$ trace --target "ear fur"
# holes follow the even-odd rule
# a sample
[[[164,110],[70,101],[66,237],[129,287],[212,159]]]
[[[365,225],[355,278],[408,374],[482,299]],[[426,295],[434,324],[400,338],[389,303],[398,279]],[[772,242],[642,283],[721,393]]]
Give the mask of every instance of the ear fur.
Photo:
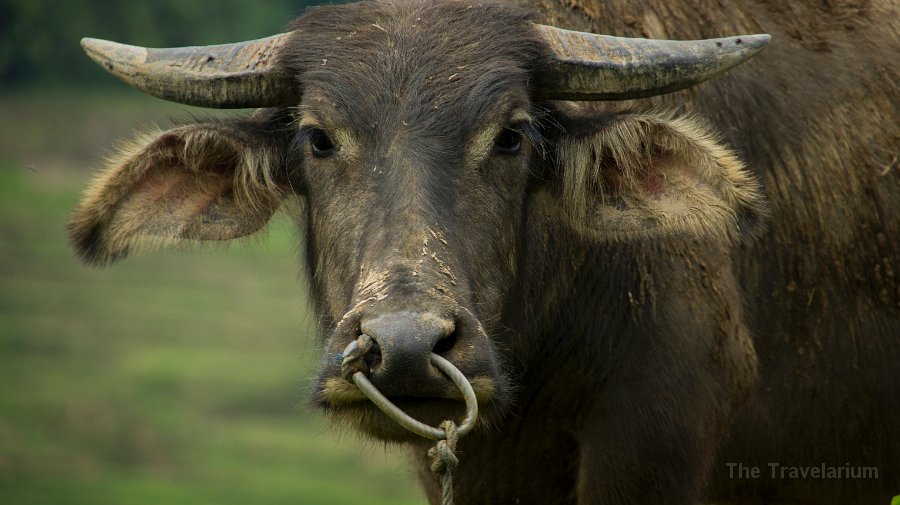
[[[284,185],[273,174],[283,163],[276,150],[250,133],[241,130],[239,124],[209,123],[184,126],[164,132],[158,130],[147,132],[119,149],[117,153],[106,161],[105,166],[86,190],[80,203],[72,213],[68,226],[70,241],[79,256],[90,264],[107,264],[125,256],[132,250],[158,247],[182,240],[225,240],[250,234],[260,229],[278,208],[284,196]]]
[[[730,242],[743,235],[754,234],[768,213],[759,182],[747,170],[735,153],[720,143],[709,127],[696,117],[676,117],[670,114],[647,113],[643,114],[623,114],[593,121],[593,128],[576,127],[574,132],[561,134],[556,143],[557,181],[565,218],[579,231],[594,240],[631,240],[681,233],[715,237]]]

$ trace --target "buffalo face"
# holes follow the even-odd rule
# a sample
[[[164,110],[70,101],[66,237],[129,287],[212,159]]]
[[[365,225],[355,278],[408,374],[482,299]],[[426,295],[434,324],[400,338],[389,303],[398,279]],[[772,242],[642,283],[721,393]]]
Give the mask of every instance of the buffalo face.
[[[355,386],[342,377],[338,355],[361,334],[370,335],[377,345],[370,358],[369,378],[382,392],[424,421],[436,424],[446,417],[458,418],[460,392],[428,361],[432,351],[449,359],[470,379],[483,406],[503,405],[510,393],[491,335],[496,335],[506,295],[515,282],[526,195],[538,175],[533,161],[540,156],[541,142],[537,124],[542,116],[530,100],[529,77],[543,56],[524,15],[506,6],[492,5],[462,10],[453,5],[435,8],[390,6],[374,12],[350,7],[319,9],[298,20],[294,28],[300,39],[281,57],[305,92],[295,112],[298,171],[296,185],[306,204],[307,267],[328,337],[323,369],[316,386],[316,401],[381,438],[406,438],[404,431],[381,416]]]

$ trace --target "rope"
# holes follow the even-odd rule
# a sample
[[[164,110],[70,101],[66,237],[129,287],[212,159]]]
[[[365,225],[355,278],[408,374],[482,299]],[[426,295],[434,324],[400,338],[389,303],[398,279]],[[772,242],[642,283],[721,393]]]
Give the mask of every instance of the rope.
[[[453,505],[453,495],[452,472],[458,466],[459,461],[455,454],[456,447],[459,436],[457,433],[457,425],[451,420],[445,420],[440,425],[446,435],[446,439],[439,440],[433,448],[429,449],[428,454],[432,459],[431,469],[433,473],[439,476],[442,488],[442,505]]]
[[[452,474],[460,462],[455,454],[458,439],[469,432],[474,426],[478,413],[478,403],[472,386],[463,374],[451,363],[433,352],[430,357],[431,364],[444,373],[460,389],[466,405],[466,415],[459,427],[451,420],[445,420],[436,428],[420,422],[406,414],[379,391],[368,379],[369,370],[365,358],[370,349],[378,344],[368,335],[364,334],[348,345],[342,353],[338,353],[335,357],[341,364],[342,376],[356,385],[382,412],[401,426],[425,438],[437,440],[435,446],[428,450],[428,456],[432,458],[431,470],[439,477],[442,489],[442,505],[453,505],[453,483]]]

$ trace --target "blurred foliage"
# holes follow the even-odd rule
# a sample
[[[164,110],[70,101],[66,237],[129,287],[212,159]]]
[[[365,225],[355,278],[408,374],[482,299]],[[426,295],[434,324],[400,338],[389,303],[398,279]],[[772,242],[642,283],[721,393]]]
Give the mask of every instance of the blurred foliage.
[[[135,0],[130,1],[90,0],[1,0],[0,5],[0,85],[7,87],[40,84],[72,86],[82,84],[113,83],[113,79],[96,70],[96,66],[82,54],[79,41],[83,37],[101,38],[150,47],[215,44],[262,37],[279,33],[290,19],[301,14],[307,6],[323,2],[312,0]]]

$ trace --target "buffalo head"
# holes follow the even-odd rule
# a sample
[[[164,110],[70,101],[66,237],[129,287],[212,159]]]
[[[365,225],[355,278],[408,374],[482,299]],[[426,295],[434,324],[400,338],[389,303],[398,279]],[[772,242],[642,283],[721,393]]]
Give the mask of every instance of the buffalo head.
[[[143,91],[180,102],[213,107],[263,107],[249,118],[189,124],[138,139],[103,171],[72,216],[69,233],[77,252],[90,263],[110,263],[139,247],[183,240],[225,240],[257,232],[287,198],[300,201],[298,219],[305,232],[305,259],[317,314],[326,343],[315,401],[362,430],[386,440],[410,437],[388,420],[341,374],[340,353],[363,333],[375,340],[364,361],[371,382],[414,416],[432,424],[461,412],[460,396],[448,379],[428,362],[432,351],[454,363],[469,379],[489,420],[515,395],[507,368],[526,352],[515,337],[518,322],[510,318],[539,295],[517,292],[534,254],[551,254],[543,260],[552,267],[557,229],[586,242],[646,239],[677,232],[732,239],[763,211],[756,184],[739,161],[699,120],[655,112],[588,113],[558,100],[621,100],[665,93],[706,80],[749,58],[766,44],[766,36],[683,42],[625,39],[566,31],[535,24],[520,8],[501,4],[390,2],[325,7],[312,10],[292,24],[288,33],[245,43],[198,48],[146,49],[93,40],[83,42],[87,51],[106,68]]]

